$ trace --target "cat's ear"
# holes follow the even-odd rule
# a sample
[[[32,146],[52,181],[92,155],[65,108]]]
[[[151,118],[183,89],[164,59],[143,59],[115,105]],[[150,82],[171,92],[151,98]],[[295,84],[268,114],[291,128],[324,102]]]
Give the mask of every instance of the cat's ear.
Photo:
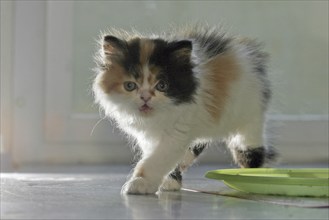
[[[169,53],[177,58],[188,58],[188,60],[191,56],[192,48],[192,42],[188,40],[183,40],[179,41],[169,42],[167,50],[168,48]]]
[[[123,55],[124,53],[127,49],[127,45],[126,41],[120,39],[114,36],[110,35],[106,35],[103,39],[103,46],[102,44],[103,49],[103,53],[106,55]]]

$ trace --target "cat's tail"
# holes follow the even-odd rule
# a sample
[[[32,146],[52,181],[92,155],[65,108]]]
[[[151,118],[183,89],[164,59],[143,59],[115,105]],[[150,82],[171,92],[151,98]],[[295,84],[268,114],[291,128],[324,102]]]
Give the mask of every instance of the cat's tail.
[[[235,149],[231,150],[233,157],[234,161],[242,168],[247,168],[272,167],[277,164],[278,164],[279,160],[279,154],[277,150],[274,147],[270,146],[262,146],[260,147],[252,148],[244,150],[239,149]]]
[[[275,147],[271,146],[269,146],[265,148],[264,163],[263,167],[271,167],[280,163],[280,159],[281,159],[280,155],[278,151]]]

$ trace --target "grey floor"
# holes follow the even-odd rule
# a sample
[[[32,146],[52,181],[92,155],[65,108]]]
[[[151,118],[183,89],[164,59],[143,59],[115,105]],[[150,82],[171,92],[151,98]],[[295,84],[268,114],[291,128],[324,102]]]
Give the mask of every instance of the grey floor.
[[[184,189],[178,192],[164,192],[156,195],[139,196],[135,195],[121,196],[120,190],[130,170],[129,166],[108,166],[104,167],[64,167],[48,168],[46,173],[36,169],[28,169],[21,173],[1,173],[1,219],[329,219],[329,209],[321,207],[328,205],[328,198],[306,198],[263,196],[257,196],[234,192],[228,188],[221,182],[204,178],[204,173],[209,170],[224,168],[216,166],[201,166],[193,167],[185,176]],[[220,192],[227,196],[201,193],[197,190]]]

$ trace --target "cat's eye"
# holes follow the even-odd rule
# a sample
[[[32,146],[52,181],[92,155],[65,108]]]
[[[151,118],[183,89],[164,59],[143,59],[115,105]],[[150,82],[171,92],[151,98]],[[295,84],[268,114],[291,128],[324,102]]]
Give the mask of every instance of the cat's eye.
[[[158,91],[163,92],[167,91],[167,90],[169,86],[167,82],[160,80],[162,81],[159,81],[155,87]]]
[[[131,91],[135,90],[137,88],[137,84],[135,82],[127,81],[128,82],[124,82],[124,86],[125,90],[130,92]]]

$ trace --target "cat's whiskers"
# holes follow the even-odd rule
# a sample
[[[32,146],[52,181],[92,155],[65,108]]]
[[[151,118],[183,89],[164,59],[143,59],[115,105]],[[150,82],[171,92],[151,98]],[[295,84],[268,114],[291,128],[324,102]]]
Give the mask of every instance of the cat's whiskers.
[[[103,109],[99,109],[99,114],[101,118],[96,122],[91,131],[90,136],[92,136],[94,132],[94,131],[99,124],[108,117],[102,110]],[[109,114],[113,114],[111,113],[115,112],[115,109],[114,111],[107,113]],[[102,112],[101,114],[102,111],[104,115],[102,116],[101,117]]]
[[[95,129],[100,123],[102,121],[107,117],[105,115],[104,117],[98,120],[93,127],[91,131],[90,136],[92,136]]]

